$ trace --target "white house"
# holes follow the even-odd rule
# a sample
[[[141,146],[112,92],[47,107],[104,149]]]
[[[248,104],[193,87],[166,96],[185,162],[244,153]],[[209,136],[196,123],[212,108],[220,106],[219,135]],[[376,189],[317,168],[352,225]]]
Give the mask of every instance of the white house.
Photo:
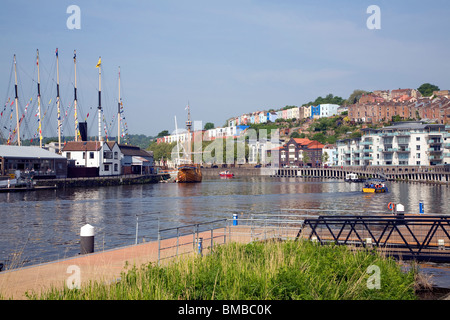
[[[74,160],[75,166],[79,167],[94,168],[98,168],[98,175],[101,176],[121,175],[121,152],[117,142],[113,141],[112,142],[96,141],[71,141],[66,143],[61,154],[69,160]]]
[[[338,114],[338,110],[340,107],[339,105],[333,104],[321,104],[320,107],[320,118],[326,117],[330,117]]]

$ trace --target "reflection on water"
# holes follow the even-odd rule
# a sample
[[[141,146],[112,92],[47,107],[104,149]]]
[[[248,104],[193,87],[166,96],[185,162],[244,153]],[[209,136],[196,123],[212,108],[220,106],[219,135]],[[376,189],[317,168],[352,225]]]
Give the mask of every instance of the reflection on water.
[[[391,214],[387,207],[388,202],[403,203],[406,213],[419,213],[419,200],[424,200],[426,213],[450,214],[450,188],[446,186],[405,183],[389,183],[389,194],[365,194],[361,192],[362,184],[350,183],[332,179],[326,180],[290,178],[250,177],[229,179],[205,179],[201,184],[182,184],[168,183],[83,189],[83,188],[22,193],[0,194],[0,224],[1,228],[0,261],[6,265],[19,264],[15,259],[31,264],[74,256],[79,253],[79,232],[81,227],[88,223],[95,227],[95,250],[100,251],[134,243],[136,235],[136,222],[139,217],[139,241],[156,239],[158,227],[165,228],[223,218],[231,218],[233,212],[254,213],[279,213],[281,209],[321,209],[323,214],[333,214],[325,211],[341,210],[351,214]]]

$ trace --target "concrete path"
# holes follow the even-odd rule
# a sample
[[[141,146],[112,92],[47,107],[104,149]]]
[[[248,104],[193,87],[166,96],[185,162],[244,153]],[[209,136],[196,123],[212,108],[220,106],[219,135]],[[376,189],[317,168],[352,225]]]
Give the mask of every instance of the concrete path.
[[[94,281],[109,283],[116,281],[125,269],[126,264],[130,267],[158,261],[158,241],[155,241],[106,251],[78,256],[76,257],[8,271],[0,272],[0,294],[3,299],[16,299],[20,300],[27,299],[26,293],[40,293],[53,287],[63,289],[67,281],[73,279],[76,275],[80,276],[81,285]],[[196,252],[196,245],[193,241],[193,234],[178,238],[178,252],[177,250],[177,238],[162,240],[160,244],[162,249],[160,255],[161,263],[168,262],[168,258],[188,252]],[[247,227],[230,227],[214,230],[213,239],[213,244],[220,244],[231,241],[246,242],[251,241],[250,234]],[[207,251],[211,243],[211,232],[207,231],[197,235],[203,238],[203,246]]]

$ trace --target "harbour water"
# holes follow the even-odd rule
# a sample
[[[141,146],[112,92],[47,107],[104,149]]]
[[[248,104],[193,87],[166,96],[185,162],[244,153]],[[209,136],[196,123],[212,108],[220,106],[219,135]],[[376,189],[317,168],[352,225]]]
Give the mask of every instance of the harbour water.
[[[423,200],[426,214],[450,214],[450,187],[445,185],[430,185],[418,183],[392,182],[388,184],[389,192],[385,194],[365,194],[361,192],[362,184],[350,183],[335,179],[252,177],[240,177],[231,179],[204,179],[203,183],[191,184],[163,183],[139,185],[92,188],[70,188],[63,190],[52,190],[23,193],[0,193],[0,261],[6,268],[21,267],[76,256],[80,253],[79,238],[80,228],[87,223],[95,227],[95,252],[134,244],[137,238],[138,242],[156,240],[158,228],[166,228],[232,217],[233,213],[244,215],[263,213],[279,214],[282,209],[320,209],[322,214],[344,214],[391,214],[387,206],[389,202],[400,203],[405,206],[405,213],[419,213],[419,201]],[[318,214],[315,212],[306,210],[301,213]]]

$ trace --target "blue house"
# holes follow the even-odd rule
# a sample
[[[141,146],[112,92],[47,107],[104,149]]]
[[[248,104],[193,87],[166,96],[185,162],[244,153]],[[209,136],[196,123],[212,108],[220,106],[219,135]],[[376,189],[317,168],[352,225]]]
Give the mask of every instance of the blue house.
[[[311,106],[311,119],[318,118],[320,118],[320,105],[316,106]]]

